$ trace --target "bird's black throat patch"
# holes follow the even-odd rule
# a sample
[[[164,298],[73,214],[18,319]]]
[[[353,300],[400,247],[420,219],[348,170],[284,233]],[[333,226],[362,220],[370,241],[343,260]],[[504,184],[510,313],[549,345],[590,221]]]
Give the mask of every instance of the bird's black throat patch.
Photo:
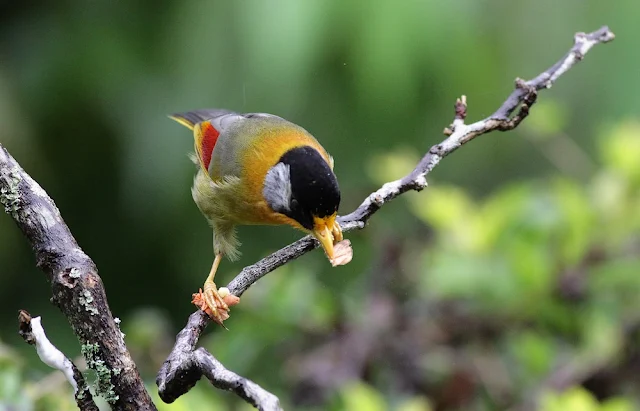
[[[278,161],[289,166],[290,173],[291,193],[289,208],[284,214],[299,222],[302,226],[310,230],[314,227],[313,217],[323,218],[334,214],[338,209],[340,202],[340,192],[337,180],[335,175],[325,160],[316,149],[309,146],[304,146],[290,149]]]

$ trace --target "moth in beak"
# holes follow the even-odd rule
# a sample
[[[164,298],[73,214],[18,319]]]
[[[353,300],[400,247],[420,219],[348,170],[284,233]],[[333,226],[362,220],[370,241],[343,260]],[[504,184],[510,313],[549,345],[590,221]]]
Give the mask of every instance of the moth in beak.
[[[353,255],[353,251],[348,240],[343,240],[342,230],[339,224],[336,220],[336,213],[326,217],[314,217],[314,227],[311,232],[319,242],[333,266],[344,265],[351,261]]]

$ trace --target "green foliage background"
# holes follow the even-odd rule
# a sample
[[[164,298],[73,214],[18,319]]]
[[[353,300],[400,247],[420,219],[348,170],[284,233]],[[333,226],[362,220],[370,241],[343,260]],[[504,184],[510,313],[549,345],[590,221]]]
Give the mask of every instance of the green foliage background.
[[[304,126],[333,154],[344,198],[341,213],[349,212],[379,185],[408,171],[429,147],[442,139],[441,130],[452,120],[452,104],[460,94],[468,95],[470,121],[490,115],[511,90],[514,77],[534,77],[568,50],[573,33],[608,24],[617,35],[615,43],[597,49],[542,97],[527,121],[514,132],[484,136],[447,158],[432,175],[424,193],[410,193],[379,211],[365,231],[349,234],[356,254],[352,264],[332,270],[319,251],[306,256],[261,279],[233,310],[228,332],[211,327],[202,341],[225,365],[279,395],[286,409],[333,410],[513,410],[536,398],[538,410],[632,410],[638,407],[640,178],[639,5],[636,0],[577,0],[522,2],[505,0],[309,1],[150,1],[122,2],[98,1],[0,2],[0,141],[55,200],[80,245],[98,264],[114,315],[121,317],[125,339],[155,396],[154,375],[192,309],[188,299],[206,277],[212,257],[210,231],[191,200],[190,189],[194,168],[186,156],[193,147],[189,132],[165,117],[167,113],[208,106],[275,113]],[[40,316],[51,340],[72,358],[80,349],[64,317],[48,301],[51,292],[25,241],[9,217],[0,217],[0,410],[74,410],[70,389],[59,374],[50,372],[16,333],[16,314],[20,307]],[[222,265],[218,281],[227,282],[241,268],[300,236],[289,228],[242,227],[243,259]],[[247,409],[241,401],[202,382],[174,405],[158,404],[161,410]]]

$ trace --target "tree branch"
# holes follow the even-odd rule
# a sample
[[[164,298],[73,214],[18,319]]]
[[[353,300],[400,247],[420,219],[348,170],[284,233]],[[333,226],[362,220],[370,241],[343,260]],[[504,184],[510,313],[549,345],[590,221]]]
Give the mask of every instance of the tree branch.
[[[72,361],[68,358],[49,341],[41,324],[41,317],[32,318],[30,314],[24,310],[20,310],[18,315],[19,327],[19,333],[24,340],[31,345],[36,345],[36,350],[41,360],[50,367],[55,368],[63,372],[65,376],[74,389],[74,397],[78,406],[81,411],[99,411],[94,401],[89,388],[82,374]]]
[[[78,245],[52,199],[20,166],[0,143],[0,202],[12,217],[30,243],[36,255],[37,266],[45,272],[52,288],[52,301],[66,316],[80,342],[88,367],[96,371],[98,378],[96,393],[104,397],[115,410],[156,410],[135,366],[109,308],[101,279],[93,262]]]
[[[515,128],[528,116],[530,107],[536,103],[537,91],[550,88],[559,77],[584,58],[587,52],[595,45],[612,41],[615,37],[606,25],[590,34],[578,33],[574,36],[574,45],[558,62],[532,80],[527,81],[516,79],[514,90],[495,113],[484,119],[468,125],[464,121],[467,115],[467,104],[465,95],[456,101],[454,121],[444,132],[447,138],[437,145],[432,146],[416,167],[405,177],[385,184],[378,190],[367,197],[358,208],[349,214],[338,218],[344,232],[364,228],[370,217],[374,214],[386,203],[408,191],[420,191],[427,186],[426,177],[442,159],[476,137],[496,130],[507,131]],[[199,336],[209,322],[208,316],[201,311],[197,311],[189,317],[188,325],[178,334],[174,348],[160,370],[156,380],[162,399],[172,401],[189,390],[204,371],[202,364],[193,360],[195,345]],[[233,295],[240,296],[253,284],[265,275],[283,265],[318,247],[319,243],[311,236],[307,236],[245,268],[226,286]],[[224,383],[218,374],[215,385]],[[184,375],[199,376],[184,379]]]
[[[190,390],[204,374],[216,388],[232,391],[261,411],[281,411],[278,398],[251,381],[240,376],[228,370],[206,350],[202,348],[196,349],[196,344],[205,325],[199,311],[190,316],[186,327],[178,334],[176,343],[169,357],[164,363],[159,373],[163,378],[158,377],[157,382],[161,399],[168,403],[175,401],[178,397]]]

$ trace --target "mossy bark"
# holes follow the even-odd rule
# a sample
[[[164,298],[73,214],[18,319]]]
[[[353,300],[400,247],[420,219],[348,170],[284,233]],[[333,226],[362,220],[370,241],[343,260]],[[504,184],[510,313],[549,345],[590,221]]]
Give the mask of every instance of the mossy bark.
[[[82,346],[92,348],[82,350],[89,367],[95,370],[98,377],[97,392],[109,402],[114,410],[141,411],[156,409],[142,381],[138,371],[126,347],[120,331],[109,308],[103,284],[94,263],[81,249],[62,218],[54,202],[38,184],[24,171],[13,157],[0,144],[0,198],[8,214],[12,217],[30,243],[35,253],[37,265],[46,275],[52,286],[52,301],[66,316]]]

